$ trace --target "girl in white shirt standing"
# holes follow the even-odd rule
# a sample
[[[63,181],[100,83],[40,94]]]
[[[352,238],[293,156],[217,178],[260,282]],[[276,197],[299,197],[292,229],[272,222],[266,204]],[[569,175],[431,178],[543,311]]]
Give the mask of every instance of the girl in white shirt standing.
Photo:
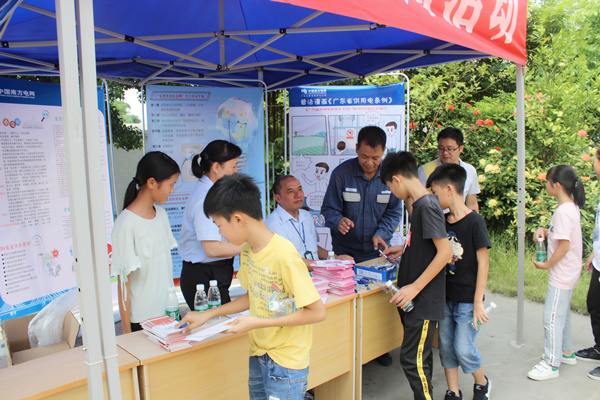
[[[123,210],[115,222],[112,233],[112,269],[118,271],[119,281],[119,304],[123,333],[141,330],[140,321],[165,314],[168,287],[173,285],[173,272],[171,254],[171,249],[177,247],[177,243],[171,232],[169,221],[165,210],[156,204],[164,204],[172,193],[180,172],[178,164],[165,153],[156,151],[145,154],[138,163],[136,174],[127,188],[124,200]]]
[[[545,354],[542,361],[535,366],[527,375],[532,380],[547,380],[559,377],[559,368],[561,364],[573,365],[577,363],[572,344],[570,314],[570,302],[573,290],[578,282],[582,267],[582,238],[579,208],[583,206],[585,201],[585,194],[583,184],[572,167],[565,165],[558,165],[548,170],[546,188],[549,195],[555,197],[558,201],[558,205],[552,217],[549,228],[538,228],[534,234],[534,242],[540,237],[543,239],[548,238],[548,257],[546,262],[534,261],[535,268],[547,270],[549,275],[548,286],[544,307],[543,320],[545,336],[544,343]]]

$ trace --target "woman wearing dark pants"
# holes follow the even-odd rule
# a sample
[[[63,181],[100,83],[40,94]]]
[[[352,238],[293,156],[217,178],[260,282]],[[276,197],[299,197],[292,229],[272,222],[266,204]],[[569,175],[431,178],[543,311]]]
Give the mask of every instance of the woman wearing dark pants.
[[[204,200],[208,191],[217,180],[226,175],[230,175],[237,172],[237,166],[238,158],[241,154],[241,149],[234,144],[223,140],[216,140],[209,143],[202,152],[193,158],[191,168],[191,173],[199,179],[191,193],[187,201],[182,222],[181,235],[179,241],[179,254],[183,261],[180,279],[180,287],[183,295],[190,309],[194,311],[194,298],[197,284],[203,284],[207,293],[210,280],[217,280],[222,304],[230,301],[229,290],[233,275],[233,257],[241,252],[241,246],[235,246],[224,239],[219,233],[219,229],[204,212]]]

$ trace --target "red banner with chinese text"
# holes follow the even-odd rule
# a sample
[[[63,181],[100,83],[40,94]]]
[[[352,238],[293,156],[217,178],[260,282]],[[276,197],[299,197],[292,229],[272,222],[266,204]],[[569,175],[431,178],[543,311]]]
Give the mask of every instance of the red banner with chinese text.
[[[522,64],[526,64],[526,42],[527,0],[357,0],[275,0],[299,6],[319,10],[398,28],[459,45]]]

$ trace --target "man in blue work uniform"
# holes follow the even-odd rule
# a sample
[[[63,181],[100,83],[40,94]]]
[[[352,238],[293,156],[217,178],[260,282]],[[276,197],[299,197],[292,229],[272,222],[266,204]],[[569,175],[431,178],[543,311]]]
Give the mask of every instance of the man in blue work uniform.
[[[331,229],[333,251],[337,254],[346,254],[352,256],[357,263],[379,257],[378,248],[385,250],[400,221],[402,210],[401,203],[379,179],[379,167],[386,148],[386,134],[380,127],[368,126],[360,129],[356,146],[357,157],[343,162],[332,172],[327,190],[320,210],[325,219],[325,226]]]
[[[325,218],[325,226],[331,229],[333,251],[337,254],[346,254],[352,256],[357,263],[379,257],[378,248],[385,250],[401,219],[402,209],[400,201],[380,180],[380,164],[386,148],[386,134],[381,128],[374,126],[366,126],[359,131],[356,147],[357,157],[346,161],[333,170],[320,212]],[[390,366],[393,361],[388,352],[375,360],[383,366]]]

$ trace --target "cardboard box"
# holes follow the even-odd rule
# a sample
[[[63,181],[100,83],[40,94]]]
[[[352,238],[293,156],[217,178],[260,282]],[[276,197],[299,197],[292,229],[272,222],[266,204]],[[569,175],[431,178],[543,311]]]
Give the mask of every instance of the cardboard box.
[[[380,281],[385,282],[389,280],[394,281],[397,279],[397,265],[392,265],[383,258],[380,257],[372,260],[368,260],[358,264],[355,264],[355,274],[359,277],[365,277],[374,279]],[[373,266],[377,264],[377,268]]]
[[[66,313],[63,324],[63,341],[58,343],[34,348],[30,348],[28,333],[28,327],[30,322],[36,314],[26,316],[2,321],[2,330],[4,333],[7,362],[8,366],[22,363],[37,358],[52,354],[60,351],[67,350],[74,347],[80,328],[80,324],[76,317],[70,311]],[[0,350],[0,364],[2,359],[1,348]]]

